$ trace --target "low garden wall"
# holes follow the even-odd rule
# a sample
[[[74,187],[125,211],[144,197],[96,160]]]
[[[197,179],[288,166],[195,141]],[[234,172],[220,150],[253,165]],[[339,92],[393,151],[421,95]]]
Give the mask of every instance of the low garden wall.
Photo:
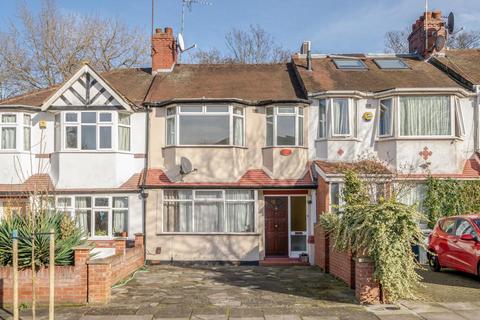
[[[315,265],[319,266],[324,271],[345,282],[350,288],[355,289],[356,298],[360,303],[367,304],[376,303],[380,302],[381,294],[379,284],[375,282],[373,278],[374,268],[374,264],[370,259],[362,257],[355,257],[347,252],[340,252],[333,247],[334,240],[330,238],[323,228],[320,224],[316,224],[314,229],[315,239]]]
[[[100,304],[107,303],[110,298],[112,285],[127,277],[144,264],[144,234],[136,234],[134,247],[127,249],[127,239],[123,238],[115,239],[112,243],[115,249],[115,255],[101,259],[90,259],[90,252],[93,246],[82,246],[74,248],[74,266],[55,266],[55,303],[60,304],[84,304],[89,303]],[[13,267],[0,267],[0,306],[13,304]],[[36,297],[38,304],[47,304],[49,297],[49,267],[36,271]],[[31,269],[19,270],[19,303],[31,304],[32,298]]]

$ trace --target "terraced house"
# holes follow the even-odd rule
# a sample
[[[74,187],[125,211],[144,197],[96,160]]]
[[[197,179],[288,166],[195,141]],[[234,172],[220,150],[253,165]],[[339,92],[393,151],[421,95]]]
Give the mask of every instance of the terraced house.
[[[479,147],[478,76],[476,71],[480,58],[479,51],[451,51],[434,44],[439,35],[447,34],[440,12],[428,12],[429,24],[437,32],[425,32],[424,14],[414,25],[409,40],[412,53],[403,55],[333,55],[311,54],[307,42],[288,64],[244,65],[178,64],[176,40],[172,28],[157,29],[152,38],[152,64],[150,69],[125,69],[99,74],[86,63],[67,81],[59,86],[2,101],[0,105],[1,124],[0,183],[1,201],[6,204],[16,199],[18,210],[29,203],[29,192],[39,187],[50,191],[58,208],[74,216],[90,239],[108,241],[117,236],[133,237],[136,232],[146,233],[146,260],[153,261],[231,261],[245,263],[295,263],[301,255],[309,263],[314,263],[314,227],[318,214],[332,210],[339,202],[343,179],[340,168],[351,165],[365,153],[373,154],[386,162],[385,173],[398,172],[419,185],[403,197],[406,203],[422,202],[422,183],[428,175],[463,179],[480,178]]]

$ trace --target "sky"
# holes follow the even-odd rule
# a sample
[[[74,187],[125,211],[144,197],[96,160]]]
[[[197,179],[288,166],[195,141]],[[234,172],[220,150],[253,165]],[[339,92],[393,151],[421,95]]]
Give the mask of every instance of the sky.
[[[246,29],[251,24],[257,24],[272,34],[277,43],[295,52],[299,50],[302,41],[311,39],[313,52],[328,53],[380,53],[384,51],[384,36],[387,31],[404,29],[410,26],[424,10],[424,0],[208,0],[209,5],[194,4],[191,11],[186,10],[184,38],[187,46],[196,43],[199,49],[207,50],[215,47],[225,52],[225,34],[233,28]],[[151,27],[151,0],[56,0],[58,6],[62,12],[80,14],[92,14],[102,17],[123,19],[128,25],[139,27],[149,36]],[[456,14],[456,27],[462,27],[466,30],[480,30],[480,0],[429,0],[429,9],[440,9],[445,17],[451,10]],[[175,34],[180,30],[181,20],[181,0],[155,0],[155,26],[160,27],[173,26]],[[0,0],[0,30],[5,28],[11,20],[14,24],[17,19],[17,8],[19,0]],[[35,11],[39,8],[41,0],[23,0]]]

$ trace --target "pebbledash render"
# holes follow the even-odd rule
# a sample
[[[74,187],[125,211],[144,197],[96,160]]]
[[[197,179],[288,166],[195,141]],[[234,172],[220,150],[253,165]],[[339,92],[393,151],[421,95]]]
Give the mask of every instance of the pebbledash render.
[[[315,253],[314,227],[319,214],[333,210],[339,202],[344,179],[340,169],[352,165],[365,154],[372,154],[387,163],[382,173],[388,174],[410,168],[406,178],[415,180],[417,186],[401,199],[407,203],[422,203],[426,174],[457,179],[478,179],[480,175],[479,148],[479,120],[480,52],[476,50],[434,50],[435,36],[447,34],[440,12],[426,12],[413,26],[409,40],[411,53],[402,55],[344,55],[310,54],[308,42],[288,63],[251,65],[243,64],[180,64],[173,29],[157,29],[152,38],[152,61],[149,69],[122,69],[100,74],[86,63],[62,85],[0,101],[0,206],[20,211],[29,204],[30,191],[41,188],[50,192],[53,205],[74,217],[89,239],[109,241],[118,236],[133,238],[135,233],[144,231],[146,260],[153,262],[223,261],[246,263],[284,263],[304,255],[313,265]],[[425,16],[428,21],[429,37],[425,42]]]

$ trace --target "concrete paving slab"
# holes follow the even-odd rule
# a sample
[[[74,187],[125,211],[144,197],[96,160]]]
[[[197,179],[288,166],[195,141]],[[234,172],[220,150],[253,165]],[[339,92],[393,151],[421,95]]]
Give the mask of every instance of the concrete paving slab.
[[[441,313],[437,312],[426,312],[422,313],[418,313],[418,314],[422,319],[429,320],[465,320],[465,318],[458,314],[451,312],[445,312]]]
[[[466,310],[456,311],[457,314],[461,315],[464,319],[471,320],[478,320],[480,317],[480,309],[475,309],[471,310]]]
[[[115,320],[151,320],[153,319],[153,315],[117,315],[116,317],[115,315]],[[112,318],[111,316],[105,315],[87,315],[82,317],[81,316],[80,320],[111,320]]]

